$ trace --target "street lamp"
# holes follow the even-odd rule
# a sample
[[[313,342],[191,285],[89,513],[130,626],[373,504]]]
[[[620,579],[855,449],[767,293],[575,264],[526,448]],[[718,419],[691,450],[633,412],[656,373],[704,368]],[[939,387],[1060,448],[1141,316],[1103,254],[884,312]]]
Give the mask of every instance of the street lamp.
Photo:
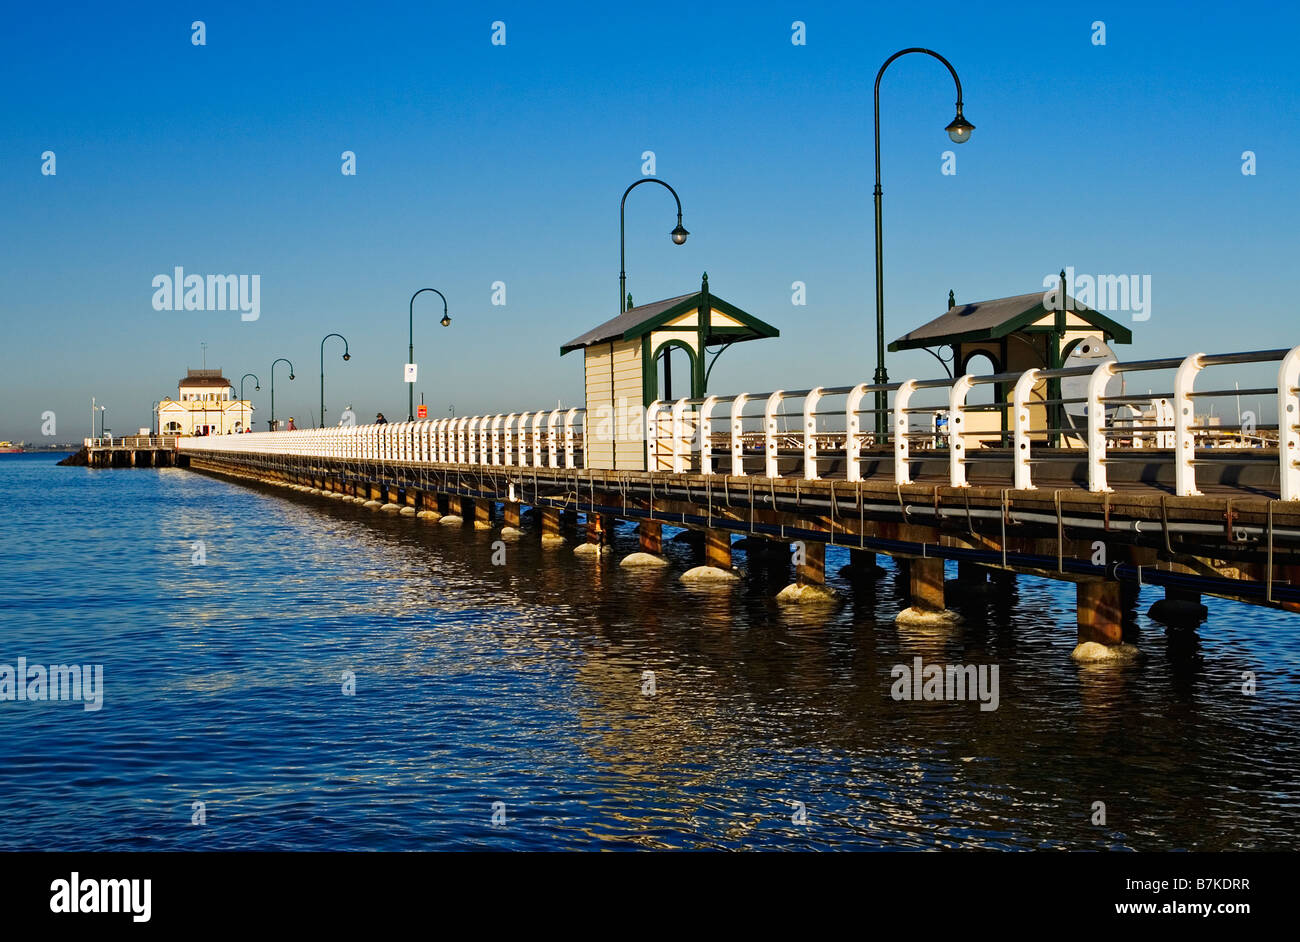
[[[415,298],[425,291],[436,293],[443,300],[444,308],[444,314],[440,321],[441,326],[449,328],[451,321],[448,312],[447,300],[441,292],[434,288],[427,287],[418,290],[411,297],[408,312],[408,363],[414,363],[413,344],[413,306]],[[414,404],[413,400],[414,388],[414,382],[409,382],[408,387],[408,421],[414,421]]]
[[[620,205],[620,314],[627,310],[625,262],[625,206],[627,198],[631,191],[638,186],[647,183],[656,183],[668,189],[677,203],[677,224],[670,234],[672,241],[678,245],[685,244],[689,233],[682,225],[682,207],[677,193],[669,184],[657,178],[645,177],[631,184],[624,192]]]
[[[877,75],[874,88],[875,178],[874,199],[875,213],[876,313],[877,366],[874,379],[875,384],[883,386],[889,382],[885,364],[883,293],[882,196],[880,162],[880,124],[879,93],[881,78],[889,65],[902,56],[913,53],[922,53],[937,59],[948,69],[955,83],[957,95],[955,119],[945,128],[953,143],[961,144],[968,141],[975,127],[964,118],[962,86],[956,72],[946,58],[930,49],[911,47],[895,53],[884,62]],[[875,395],[876,407],[876,428],[878,440],[885,435],[887,427],[887,393],[880,389]]]
[[[293,381],[295,377],[293,372],[294,368],[291,362],[285,358],[278,358],[271,364],[270,397],[270,412],[269,427],[273,432],[276,428],[275,423],[274,400],[274,366],[280,362],[286,362],[289,366],[290,371],[289,380]]]
[[[255,379],[255,391],[260,391],[260,380],[255,374],[247,373],[241,378],[240,387],[240,399],[241,403],[245,401],[243,383],[250,375]],[[251,407],[248,411],[247,420],[244,426],[246,430],[252,429]]]
[[[348,351],[348,342],[341,334],[335,333],[329,333],[321,340],[321,351],[320,356],[321,362],[320,385],[320,429],[325,427],[324,419],[325,415],[324,388],[324,371],[323,350],[325,341],[333,337],[337,337],[343,341],[345,345],[345,350],[342,356],[343,361],[350,361],[350,354]]]

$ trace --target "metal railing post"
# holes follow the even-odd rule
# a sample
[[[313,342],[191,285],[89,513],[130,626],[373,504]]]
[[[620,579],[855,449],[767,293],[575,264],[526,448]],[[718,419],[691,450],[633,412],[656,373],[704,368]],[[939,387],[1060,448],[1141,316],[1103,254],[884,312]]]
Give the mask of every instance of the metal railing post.
[[[719,400],[717,396],[707,396],[701,406],[700,411],[699,430],[698,428],[701,462],[701,475],[713,475],[712,448],[712,425],[711,412]]]
[[[954,379],[949,396],[949,410],[948,427],[950,484],[955,487],[967,487],[964,434],[965,420],[965,401],[973,384],[974,377],[969,373]]]
[[[1282,500],[1300,500],[1300,436],[1296,426],[1300,419],[1300,363],[1300,346],[1291,349],[1281,363],[1278,375],[1278,445],[1280,469],[1280,496]]]
[[[898,485],[910,483],[909,437],[909,421],[906,412],[911,397],[916,389],[916,380],[908,379],[901,384],[895,394],[893,416],[893,422],[895,437],[895,481]]]
[[[817,387],[807,393],[804,398],[803,405],[804,432],[803,453],[803,475],[805,480],[818,480],[817,464],[818,456],[816,437],[817,429],[816,417],[818,406],[823,395],[823,387]]]
[[[845,440],[846,480],[853,482],[862,480],[860,462],[862,438],[859,412],[869,384],[861,383],[853,387],[848,395],[845,410],[846,435]]]
[[[1015,385],[1013,395],[1014,432],[1013,437],[1013,485],[1016,489],[1027,490],[1037,489],[1032,482],[1030,433],[1031,427],[1028,399],[1038,382],[1039,370],[1030,369],[1021,374]]]
[[[734,398],[730,412],[730,441],[731,463],[730,474],[736,476],[744,476],[746,473],[743,462],[743,410],[749,398],[747,394],[741,393]]]
[[[1175,487],[1178,496],[1200,496],[1201,492],[1196,488],[1195,471],[1195,442],[1194,438],[1195,418],[1193,401],[1190,396],[1196,376],[1202,368],[1201,359],[1203,355],[1198,353],[1185,358],[1175,372],[1174,385],[1175,433]]]
[[[765,477],[774,478],[779,476],[777,433],[777,411],[780,407],[782,401],[783,391],[779,390],[769,395],[764,409]]]
[[[1106,492],[1113,490],[1107,483],[1106,458],[1107,448],[1106,411],[1102,400],[1107,384],[1114,375],[1114,361],[1105,361],[1098,365],[1088,377],[1086,414],[1089,491]]]

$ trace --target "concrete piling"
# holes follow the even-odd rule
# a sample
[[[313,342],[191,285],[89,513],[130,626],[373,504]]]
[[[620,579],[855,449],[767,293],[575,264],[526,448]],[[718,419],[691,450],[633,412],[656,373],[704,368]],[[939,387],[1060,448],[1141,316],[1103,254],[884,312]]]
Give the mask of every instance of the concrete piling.
[[[539,508],[541,521],[541,541],[543,546],[556,546],[564,542],[562,531],[561,511],[550,508]]]
[[[1201,596],[1199,592],[1171,587],[1166,587],[1164,598],[1153,603],[1148,610],[1148,616],[1168,626],[1182,628],[1197,626],[1208,617],[1208,609],[1201,601]]]
[[[705,564],[724,569],[730,569],[732,565],[732,555],[730,533],[723,530],[709,529],[705,531],[704,552]]]
[[[1071,656],[1075,660],[1088,662],[1128,658],[1137,652],[1133,646],[1123,644],[1122,631],[1124,605],[1119,581],[1105,579],[1090,579],[1077,582],[1077,608],[1078,642]]]
[[[896,616],[896,624],[918,627],[950,627],[961,623],[961,616],[945,607],[944,560],[932,557],[905,558],[910,606]]]
[[[652,568],[661,568],[667,566],[668,562],[663,556],[662,524],[658,521],[642,520],[638,527],[638,551],[630,554],[620,561],[620,566],[631,568],[639,567]]]
[[[644,520],[639,524],[638,539],[640,550],[645,553],[658,555],[663,553],[662,538],[662,524],[657,521]]]
[[[846,569],[846,575],[857,577],[873,577],[885,571],[877,562],[877,555],[874,551],[862,549],[850,549],[850,562]]]
[[[505,501],[502,506],[503,514],[503,524],[501,532],[501,536],[506,539],[517,539],[522,535],[520,502],[515,501]]]
[[[688,582],[733,581],[739,578],[732,568],[731,535],[729,531],[710,528],[704,531],[703,551],[704,559],[703,565],[693,567],[682,574],[681,581]]]
[[[574,549],[576,555],[602,555],[612,551],[612,543],[615,524],[615,519],[612,515],[588,513],[586,517],[585,536],[584,542]]]
[[[802,542],[797,544],[794,556],[795,570],[795,582],[785,587],[777,596],[777,600],[783,602],[828,602],[836,600],[839,595],[825,585],[825,561],[826,545],[819,542]]]

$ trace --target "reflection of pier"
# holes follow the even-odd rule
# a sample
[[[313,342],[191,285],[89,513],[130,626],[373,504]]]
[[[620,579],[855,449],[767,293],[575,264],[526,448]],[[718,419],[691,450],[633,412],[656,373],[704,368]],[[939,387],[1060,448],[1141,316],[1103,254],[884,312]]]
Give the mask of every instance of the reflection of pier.
[[[656,402],[647,407],[636,444],[648,471],[590,467],[588,444],[607,434],[627,435],[627,425],[603,429],[579,409],[433,420],[387,425],[180,439],[177,454],[192,468],[299,487],[424,519],[452,518],[482,529],[496,527],[501,504],[504,526],[518,534],[522,504],[537,508],[543,542],[556,546],[579,512],[587,514],[583,542],[604,545],[617,518],[639,521],[641,551],[660,555],[663,523],[703,531],[704,577],[731,578],[731,535],[741,533],[785,550],[798,541],[796,597],[831,602],[824,588],[826,545],[849,547],[862,574],[874,572],[874,553],[906,560],[912,605],[904,617],[942,622],[945,615],[944,560],[959,563],[958,591],[986,589],[990,572],[1023,573],[1074,582],[1078,585],[1079,639],[1111,652],[1121,642],[1124,601],[1142,583],[1166,587],[1165,612],[1196,618],[1201,593],[1300,611],[1300,353],[1299,349],[1121,364],[1109,360],[1084,368],[922,381]],[[1283,420],[1278,447],[1218,448],[1195,411],[1198,403],[1233,391],[1194,388],[1197,373],[1209,367],[1281,361],[1278,386],[1269,391]],[[1053,410],[1024,408],[1025,397],[1043,380],[1084,375],[1087,424],[1077,448],[1051,442],[1054,430],[1041,423]],[[1174,422],[1135,432],[1111,406],[1134,398],[1107,393],[1112,375],[1140,371],[1173,373],[1171,388],[1151,395],[1170,401]],[[1007,388],[1009,416],[1008,445],[965,440],[989,433],[966,431],[967,395],[981,383]],[[890,431],[882,441],[863,420],[876,392],[885,393]],[[913,420],[941,409],[948,413],[948,430],[935,448],[933,426]],[[778,419],[787,401],[799,400],[802,428],[782,429]],[[939,404],[923,404],[923,391],[942,392]],[[725,410],[731,421],[715,425],[714,414]]]
[[[143,467],[170,466],[175,463],[175,455],[178,438],[174,435],[160,436],[141,435],[116,438],[88,438],[83,441],[87,465],[91,467]]]

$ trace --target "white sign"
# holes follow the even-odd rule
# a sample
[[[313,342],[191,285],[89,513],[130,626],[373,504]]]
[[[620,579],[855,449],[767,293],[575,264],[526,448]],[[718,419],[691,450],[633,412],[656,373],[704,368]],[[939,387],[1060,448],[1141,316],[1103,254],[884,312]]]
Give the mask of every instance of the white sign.
[[[408,383],[415,383],[417,380],[417,364],[413,363],[407,363],[404,367],[404,381]]]

